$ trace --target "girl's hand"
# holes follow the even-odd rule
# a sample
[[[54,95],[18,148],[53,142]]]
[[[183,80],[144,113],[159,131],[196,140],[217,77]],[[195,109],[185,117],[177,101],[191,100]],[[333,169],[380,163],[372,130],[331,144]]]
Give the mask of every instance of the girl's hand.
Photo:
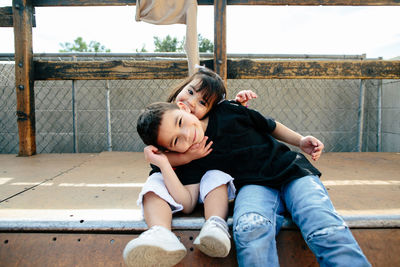
[[[322,153],[324,147],[323,143],[316,138],[312,136],[306,136],[301,139],[299,147],[300,147],[302,151],[310,155],[314,161],[318,160]]]
[[[185,153],[184,152],[186,158],[191,160],[190,161],[205,157],[206,156],[211,153],[212,149],[211,146],[213,142],[211,140],[207,145],[206,142],[208,138],[207,136],[204,136],[203,140],[200,143],[192,145]]]
[[[160,168],[164,165],[162,164],[169,164],[169,162],[167,156],[157,148],[155,146],[149,145],[144,148],[144,152],[145,158],[148,162],[157,166]]]
[[[252,99],[259,97],[253,91],[249,90],[242,90],[236,95],[235,100],[236,101],[240,103],[244,106],[247,106],[247,102]]]

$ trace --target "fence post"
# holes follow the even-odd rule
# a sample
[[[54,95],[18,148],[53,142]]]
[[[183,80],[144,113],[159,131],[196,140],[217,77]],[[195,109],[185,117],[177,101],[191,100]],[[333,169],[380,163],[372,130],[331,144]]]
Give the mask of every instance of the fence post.
[[[33,76],[33,62],[32,39],[32,26],[33,6],[31,0],[13,0],[13,16],[14,32],[15,54],[15,81],[17,100],[17,118],[19,137],[19,156],[30,156],[36,154],[36,142],[35,119],[35,100]]]
[[[77,103],[76,98],[77,82],[76,80],[72,80],[72,103],[73,131],[73,152],[75,153],[79,153],[79,146],[78,141],[79,143],[78,134],[78,118]],[[76,62],[77,60],[76,56],[73,56],[73,61]]]
[[[358,133],[357,148],[357,152],[361,152],[362,151],[363,141],[364,121],[364,113],[365,93],[365,82],[362,78],[360,81],[359,99],[358,116]]]
[[[111,124],[111,120],[110,101],[110,91],[109,80],[107,80],[105,81],[106,93],[106,111],[107,129],[107,150],[111,152],[112,150],[112,139]]]
[[[382,138],[381,140],[382,124],[382,90],[383,85],[382,80],[378,80],[377,95],[377,143],[376,148],[377,152],[381,152],[381,146]]]
[[[214,71],[219,74],[224,81],[226,86],[227,78],[227,64],[226,41],[226,12],[227,0],[214,0],[214,22],[215,20],[214,29]]]

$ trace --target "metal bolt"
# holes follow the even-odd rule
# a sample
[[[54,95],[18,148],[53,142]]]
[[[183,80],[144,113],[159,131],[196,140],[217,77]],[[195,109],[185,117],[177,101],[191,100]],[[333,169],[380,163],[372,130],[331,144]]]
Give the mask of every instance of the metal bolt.
[[[19,85],[18,87],[20,90],[24,90],[24,86],[23,85]]]
[[[217,60],[218,65],[219,64],[222,64],[222,60]]]
[[[15,4],[15,8],[18,9],[20,8],[20,5],[19,4]]]
[[[23,67],[23,65],[21,61],[18,65],[19,67]]]

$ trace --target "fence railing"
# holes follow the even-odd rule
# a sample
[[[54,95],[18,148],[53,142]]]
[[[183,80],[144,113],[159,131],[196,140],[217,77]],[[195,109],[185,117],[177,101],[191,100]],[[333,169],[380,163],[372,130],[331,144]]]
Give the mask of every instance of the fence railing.
[[[138,112],[150,102],[165,100],[170,90],[181,79],[136,79],[134,80],[48,80],[35,82],[36,131],[37,149],[39,153],[53,153],[96,152],[108,150],[123,151],[142,151],[144,146],[136,132],[136,123]],[[250,89],[258,94],[259,98],[250,103],[250,107],[258,110],[262,113],[273,117],[300,133],[317,135],[325,144],[327,151],[379,151],[381,136],[381,111],[379,107],[381,100],[382,80],[341,79],[227,79],[229,97],[233,97],[239,90]],[[15,75],[15,66],[12,55],[0,54],[0,85],[1,91],[0,106],[0,153],[18,153],[18,134],[16,108]],[[111,58],[117,60],[133,60],[146,56],[142,54],[90,54],[86,54],[81,57],[75,54],[34,54],[35,60],[48,60],[54,62],[70,60],[71,61],[107,61]],[[260,57],[277,60],[288,58],[300,61],[316,58],[324,60],[365,58],[365,55],[281,55],[277,58],[273,55],[260,55]],[[157,58],[166,58],[172,55],[156,53]],[[149,54],[145,58],[152,58],[153,54]],[[393,82],[389,80],[382,83]]]

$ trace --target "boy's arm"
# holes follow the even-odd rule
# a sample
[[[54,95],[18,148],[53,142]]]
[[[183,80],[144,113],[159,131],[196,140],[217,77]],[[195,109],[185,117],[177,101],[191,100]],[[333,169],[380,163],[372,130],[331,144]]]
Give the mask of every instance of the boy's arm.
[[[173,169],[171,165],[168,160],[167,156],[159,151],[156,147],[152,146],[146,146],[144,150],[145,157],[147,161],[159,167],[163,176],[164,182],[169,192],[175,201],[183,205],[183,212],[188,213],[192,212],[197,202],[197,198],[195,190],[190,190],[193,188],[183,186]]]
[[[276,122],[276,127],[272,134],[273,137],[288,144],[296,146],[300,148],[304,152],[310,155],[313,160],[318,160],[321,154],[324,147],[323,143],[315,137],[311,136],[303,136],[278,122]]]
[[[205,136],[202,141],[198,144],[192,145],[186,152],[182,153],[173,152],[171,151],[164,154],[167,156],[168,160],[173,167],[184,165],[189,163],[194,160],[207,156],[212,151],[211,144],[212,146],[212,141],[210,141],[207,145],[206,142],[208,138],[208,137]]]

